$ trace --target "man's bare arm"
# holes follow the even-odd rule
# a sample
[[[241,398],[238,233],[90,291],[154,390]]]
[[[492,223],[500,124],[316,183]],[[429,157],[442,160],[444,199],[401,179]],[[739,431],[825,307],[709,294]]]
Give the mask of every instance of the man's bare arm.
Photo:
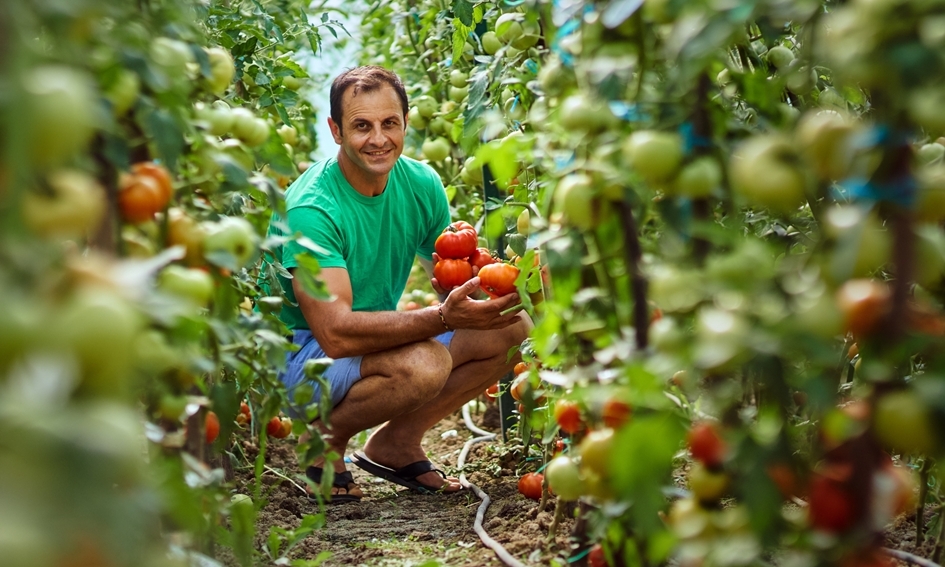
[[[315,300],[306,294],[296,279],[292,283],[299,306],[315,337],[327,355],[332,358],[342,358],[378,352],[427,339],[445,331],[436,306],[410,311],[352,312],[353,301],[350,281],[347,270],[340,268],[324,268],[320,275],[335,298],[332,302]],[[517,303],[519,298],[515,294],[492,301],[476,301],[467,296],[478,289],[478,277],[470,281],[452,291],[443,304],[443,313],[451,329],[467,328],[478,329],[502,328],[514,322],[514,314],[501,315],[501,312]]]

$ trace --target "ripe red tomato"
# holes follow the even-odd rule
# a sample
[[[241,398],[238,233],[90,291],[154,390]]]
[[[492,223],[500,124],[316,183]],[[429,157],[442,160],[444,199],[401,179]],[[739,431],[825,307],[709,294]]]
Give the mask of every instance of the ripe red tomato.
[[[578,404],[572,401],[563,399],[556,400],[554,411],[554,417],[561,430],[569,434],[574,434],[582,431],[585,427]]]
[[[501,297],[509,294],[515,292],[515,281],[521,271],[518,268],[510,264],[502,263],[495,263],[480,268],[479,275],[481,282],[481,287],[490,297],[495,298]]]
[[[811,524],[815,528],[832,533],[839,533],[851,528],[856,519],[853,498],[843,483],[827,477],[821,474],[816,473],[810,478],[808,512]]]
[[[244,400],[240,405],[240,413],[246,417],[247,419],[251,418],[251,413],[250,409],[248,405]]]
[[[602,418],[605,425],[612,428],[618,428],[628,421],[632,410],[630,405],[625,401],[614,398],[610,398],[604,404],[602,411]]]
[[[600,544],[598,543],[591,547],[588,556],[588,567],[608,567],[605,555]]]
[[[469,258],[470,265],[475,267],[482,268],[487,265],[496,263],[497,261],[488,249],[480,247],[475,250]]]
[[[542,491],[542,486],[544,479],[544,475],[540,473],[526,473],[518,480],[518,489],[521,494],[529,498],[537,501],[541,499]]]
[[[440,287],[446,290],[451,290],[456,286],[460,286],[472,278],[472,267],[468,262],[462,259],[441,259],[434,267],[434,275]]]
[[[208,411],[205,420],[205,438],[207,444],[212,444],[218,436],[220,428],[219,420],[216,414],[212,411]]]
[[[715,424],[708,422],[700,422],[693,425],[687,435],[687,443],[693,458],[703,463],[706,467],[713,468],[720,466],[724,459],[726,449],[725,444],[720,435]]]
[[[452,225],[445,229],[435,242],[435,251],[442,259],[459,259],[466,258],[472,255],[476,250],[478,242],[478,237],[475,231],[471,227],[458,230]]]
[[[160,207],[163,208],[170,200],[173,195],[172,177],[170,173],[164,166],[151,162],[139,162],[132,165],[131,170],[134,175],[141,176],[147,176],[153,178],[159,187],[161,196]]]
[[[281,419],[277,416],[274,416],[267,424],[267,433],[270,437],[281,438],[285,437],[283,424]]]
[[[552,451],[553,456],[556,456],[564,451],[566,447],[566,445],[563,439],[556,439],[554,443],[553,453]]]
[[[499,393],[499,384],[495,383],[487,388],[485,391],[485,395],[489,398],[494,398],[498,397]]]

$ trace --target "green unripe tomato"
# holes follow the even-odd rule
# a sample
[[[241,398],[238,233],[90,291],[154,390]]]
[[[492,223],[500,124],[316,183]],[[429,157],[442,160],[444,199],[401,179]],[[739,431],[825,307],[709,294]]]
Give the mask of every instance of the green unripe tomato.
[[[497,36],[495,32],[491,31],[487,31],[482,35],[481,40],[484,52],[490,55],[495,55],[502,47],[502,43]]]
[[[911,390],[901,390],[885,394],[877,400],[873,415],[873,425],[876,436],[883,445],[895,451],[911,455],[926,455],[933,454],[937,448],[935,427],[932,422],[928,406],[917,393]]]
[[[782,45],[778,45],[773,47],[767,52],[766,57],[769,63],[776,69],[783,69],[792,63],[795,59],[794,54],[789,48]]]
[[[426,119],[421,115],[418,108],[415,106],[409,110],[407,120],[409,125],[413,128],[417,130],[421,130],[427,127],[428,124]]]
[[[467,86],[468,74],[458,69],[453,69],[450,73],[449,78],[450,82],[453,87],[462,88]]]
[[[451,147],[449,142],[446,138],[440,137],[432,139],[428,139],[423,142],[421,150],[424,156],[430,161],[439,162],[444,160],[449,156]]]
[[[683,156],[682,140],[677,134],[652,130],[639,130],[626,139],[622,147],[623,154],[629,165],[650,182],[658,182],[670,179],[678,169]]]
[[[283,141],[285,143],[291,146],[295,146],[298,142],[298,132],[294,127],[284,124],[278,128],[277,132]]]
[[[550,490],[564,501],[575,501],[584,493],[584,483],[578,466],[569,456],[559,455],[550,461],[545,468],[545,473]]]
[[[673,185],[676,194],[692,198],[702,198],[710,196],[712,191],[720,185],[722,180],[722,172],[721,167],[715,159],[704,155],[684,166],[675,179]]]
[[[169,265],[158,275],[158,288],[165,292],[183,299],[198,307],[207,307],[214,293],[215,286],[212,276],[204,270],[193,268],[187,268],[177,265]]]
[[[594,205],[593,182],[588,175],[581,173],[574,173],[564,177],[559,181],[554,194],[555,211],[568,224],[582,230],[588,230],[593,226],[594,216]]]
[[[729,166],[732,189],[746,198],[750,203],[782,213],[789,213],[795,210],[806,201],[805,178],[796,165],[798,161],[795,150],[788,140],[780,136],[768,134],[755,136],[747,140],[737,147],[731,158]]]
[[[919,162],[924,165],[943,162],[942,161],[945,156],[945,146],[933,142],[933,143],[924,144],[917,150],[916,155]]]
[[[427,120],[433,117],[438,108],[438,104],[435,98],[428,95],[424,95],[416,99],[415,106],[417,109],[420,116]]]
[[[221,47],[213,47],[206,50],[210,65],[210,73],[206,80],[211,92],[219,96],[223,94],[229,86],[232,81],[235,74],[235,68],[233,59],[229,51]]]
[[[502,43],[508,44],[522,36],[524,32],[523,26],[520,22],[523,16],[519,13],[507,13],[502,15],[496,20],[495,27],[495,34]]]
[[[449,99],[454,102],[459,103],[463,102],[466,98],[468,93],[468,87],[455,87],[451,86],[449,89]]]
[[[90,75],[75,68],[57,65],[45,65],[31,70],[24,75],[22,84],[27,96],[24,120],[29,125],[26,142],[30,157],[35,165],[49,166],[58,164],[86,146],[93,134],[96,122],[95,107],[96,94]]]
[[[127,69],[121,69],[118,73],[114,81],[106,90],[105,96],[111,104],[114,116],[123,116],[128,112],[136,101],[140,91],[140,80],[137,74]]]

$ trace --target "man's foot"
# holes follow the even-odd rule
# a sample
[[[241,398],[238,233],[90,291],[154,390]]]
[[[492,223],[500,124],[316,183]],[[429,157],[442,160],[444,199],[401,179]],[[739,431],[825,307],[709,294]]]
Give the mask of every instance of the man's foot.
[[[410,465],[416,465],[420,469],[407,470],[408,480],[429,491],[450,493],[462,490],[462,486],[457,478],[444,475],[432,465],[417,465],[419,463],[430,463],[420,446],[411,451],[399,451],[388,444],[383,444],[373,436],[368,441],[361,455],[367,458],[368,462],[382,467],[392,472],[401,471]],[[352,462],[364,470],[393,482],[398,482],[367,469],[352,458]],[[398,483],[411,488],[415,488],[409,484]],[[426,468],[425,472],[422,468]]]
[[[451,489],[452,484],[444,472],[436,468],[429,460],[423,460],[412,463],[398,469],[393,469],[377,463],[369,459],[362,453],[357,452],[352,455],[351,462],[360,468],[378,477],[402,486],[409,488],[415,492],[422,494],[449,493],[458,492]],[[417,480],[419,476],[435,473],[439,476],[441,482],[438,489],[432,485],[427,485]]]
[[[354,482],[352,473],[349,471],[336,472],[332,484],[329,503],[340,503],[358,501],[362,499],[363,493],[357,484]],[[321,482],[323,471],[322,467],[310,466],[306,470],[306,476],[313,482],[317,484]],[[310,499],[315,499],[311,486],[307,486],[306,489]]]

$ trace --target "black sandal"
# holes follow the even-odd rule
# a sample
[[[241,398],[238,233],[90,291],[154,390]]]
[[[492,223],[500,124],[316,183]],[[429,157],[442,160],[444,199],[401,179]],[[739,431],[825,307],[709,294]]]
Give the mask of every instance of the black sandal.
[[[342,489],[346,492],[332,494],[328,500],[328,503],[337,503],[356,502],[360,501],[362,497],[350,493],[352,485],[355,487],[359,486],[354,482],[352,473],[348,470],[341,473],[336,473],[333,480],[332,487],[336,489]],[[321,467],[309,466],[306,470],[306,477],[316,484],[321,484],[323,470]],[[309,499],[314,501],[318,498],[314,494],[309,494]]]

